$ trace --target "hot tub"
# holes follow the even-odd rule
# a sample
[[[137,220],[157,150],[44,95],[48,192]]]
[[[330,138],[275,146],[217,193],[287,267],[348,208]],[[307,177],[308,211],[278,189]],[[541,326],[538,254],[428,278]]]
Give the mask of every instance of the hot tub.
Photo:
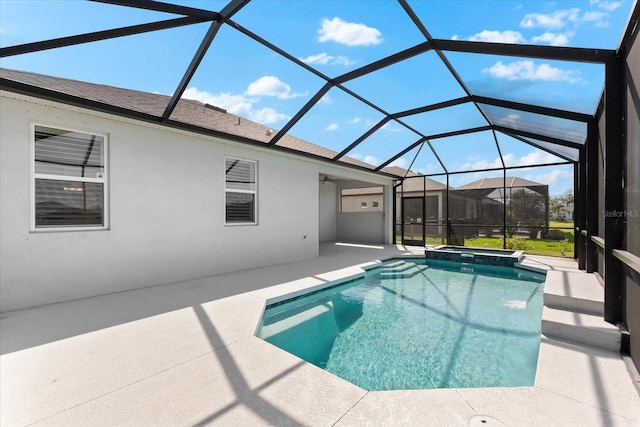
[[[425,249],[425,257],[431,260],[450,261],[470,264],[512,267],[519,262],[524,252],[515,250],[503,249],[480,248],[446,245]]]

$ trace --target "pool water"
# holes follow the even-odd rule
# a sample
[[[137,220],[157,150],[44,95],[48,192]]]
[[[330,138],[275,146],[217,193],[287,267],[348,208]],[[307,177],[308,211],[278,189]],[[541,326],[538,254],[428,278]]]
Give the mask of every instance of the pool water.
[[[367,390],[398,390],[444,388],[529,386],[534,383],[540,337],[540,323],[542,308],[542,286],[544,275],[514,268],[464,265],[450,262],[414,259],[401,261],[394,260],[382,267],[368,272],[364,278],[271,306],[266,308],[258,336],[287,351]]]

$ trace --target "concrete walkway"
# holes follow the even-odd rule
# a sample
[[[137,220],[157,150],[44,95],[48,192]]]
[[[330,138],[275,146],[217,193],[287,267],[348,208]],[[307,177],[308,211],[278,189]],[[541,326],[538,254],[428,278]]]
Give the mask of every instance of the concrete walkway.
[[[640,426],[640,398],[622,358],[615,353],[542,339],[534,388],[460,389],[378,392],[366,392],[253,336],[265,303],[282,294],[354,274],[358,269],[350,266],[395,256],[423,253],[423,249],[392,246],[347,246],[322,244],[320,258],[58,304],[3,314],[0,320],[0,422],[1,426],[50,425],[117,426],[288,425],[322,426],[407,425],[612,426]],[[527,262],[553,269],[576,269],[573,261],[528,256]]]

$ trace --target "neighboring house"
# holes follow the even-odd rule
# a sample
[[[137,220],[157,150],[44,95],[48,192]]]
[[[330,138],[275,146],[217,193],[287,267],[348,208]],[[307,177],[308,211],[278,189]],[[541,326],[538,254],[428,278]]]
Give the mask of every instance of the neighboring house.
[[[569,204],[551,212],[551,216],[552,220],[557,221],[573,221],[574,205],[573,203],[569,203]]]
[[[506,177],[506,180],[497,177],[481,179],[457,188],[451,192],[460,197],[458,203],[450,207],[450,216],[452,223],[459,226],[466,224],[464,231],[465,235],[482,235],[487,236],[497,233],[501,233],[501,226],[505,217],[507,227],[511,227],[516,231],[530,232],[533,238],[541,229],[548,226],[549,210],[549,198],[547,185],[517,177]]]
[[[392,175],[375,173],[371,166],[346,157],[337,162],[324,161],[337,153],[287,135],[271,148],[267,145],[273,132],[268,128],[196,101],[180,100],[168,121],[159,121],[170,97],[18,71],[0,69],[2,84],[0,95],[0,236],[0,312],[144,287],[318,256],[320,241],[347,240],[380,243],[392,243]],[[339,212],[339,196],[345,188],[378,187],[383,208],[364,221],[356,214]],[[322,184],[323,176],[331,180]]]
[[[445,184],[397,167],[386,168],[395,175],[406,176],[403,182],[396,189],[396,238],[407,244],[422,244],[446,239],[448,225],[454,240],[460,244],[468,237],[500,235],[503,231],[502,221],[506,215],[507,224],[513,231],[536,237],[541,228],[548,226],[548,186],[543,184],[518,177],[497,178],[484,178],[456,188],[450,187],[448,192]],[[377,197],[382,198],[382,189],[376,188],[343,190],[342,202],[351,212],[370,212],[369,208]]]

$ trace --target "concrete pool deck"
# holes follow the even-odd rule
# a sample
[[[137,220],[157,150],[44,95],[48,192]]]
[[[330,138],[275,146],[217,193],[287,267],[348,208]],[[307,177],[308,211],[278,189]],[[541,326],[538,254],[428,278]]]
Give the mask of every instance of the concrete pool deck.
[[[424,253],[424,248],[322,244],[319,258],[85,299],[1,314],[0,326],[0,426],[84,425],[189,426],[217,425],[246,426],[264,425],[347,426],[377,425],[464,426],[471,425],[544,426],[640,426],[640,396],[623,359],[616,353],[542,338],[536,378],[534,387],[370,392],[352,385],[253,336],[266,300],[358,272],[351,266],[389,257]],[[540,268],[577,272],[574,260],[529,256],[523,263]]]

